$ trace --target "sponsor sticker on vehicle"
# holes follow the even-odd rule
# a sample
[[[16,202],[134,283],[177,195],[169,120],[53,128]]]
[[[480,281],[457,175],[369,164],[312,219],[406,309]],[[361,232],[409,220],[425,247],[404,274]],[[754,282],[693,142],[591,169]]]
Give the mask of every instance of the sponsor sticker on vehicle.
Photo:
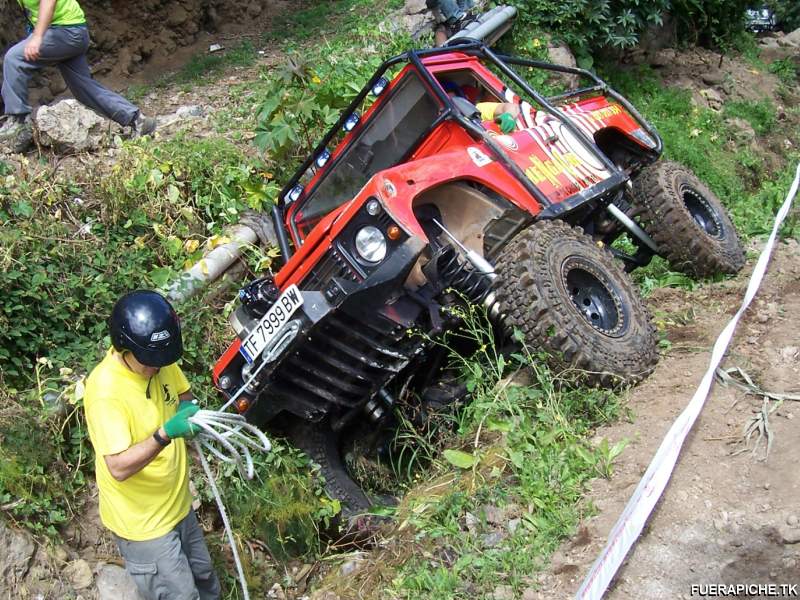
[[[518,151],[518,146],[515,139],[508,135],[497,135],[495,139],[499,142],[505,147],[513,151]]]
[[[483,151],[476,147],[471,146],[466,149],[469,155],[475,164],[479,167],[483,167],[488,164],[492,162],[492,159],[483,152]]]
[[[296,285],[290,285],[281,295],[243,342],[240,347],[240,352],[248,363],[252,363],[280,334],[284,326],[299,307],[303,305],[303,297]]]

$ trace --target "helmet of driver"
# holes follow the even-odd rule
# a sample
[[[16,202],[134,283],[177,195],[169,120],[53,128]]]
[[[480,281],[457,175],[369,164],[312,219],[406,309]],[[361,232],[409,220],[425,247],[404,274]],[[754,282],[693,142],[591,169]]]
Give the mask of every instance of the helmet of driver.
[[[181,357],[183,348],[179,318],[170,303],[159,293],[147,290],[137,290],[124,295],[116,302],[109,320],[110,336],[114,347],[118,352],[129,350],[140,364],[152,367],[163,367],[174,363]]]

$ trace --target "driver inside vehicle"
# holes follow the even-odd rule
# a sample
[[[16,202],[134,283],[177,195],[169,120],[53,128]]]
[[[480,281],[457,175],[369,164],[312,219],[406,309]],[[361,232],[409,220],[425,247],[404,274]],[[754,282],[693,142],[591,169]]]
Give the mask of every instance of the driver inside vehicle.
[[[517,130],[517,119],[520,115],[520,108],[518,104],[513,102],[499,102],[493,99],[484,101],[479,100],[481,95],[479,88],[470,84],[460,85],[451,80],[443,80],[441,84],[443,88],[452,99],[459,98],[466,100],[474,106],[476,112],[480,114],[480,119],[485,122],[491,122],[497,124],[502,132],[507,134]]]

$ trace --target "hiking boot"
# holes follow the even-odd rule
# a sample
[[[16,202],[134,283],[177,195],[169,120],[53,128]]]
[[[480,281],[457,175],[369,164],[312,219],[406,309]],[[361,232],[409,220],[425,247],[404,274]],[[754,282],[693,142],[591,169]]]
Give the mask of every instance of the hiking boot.
[[[137,115],[131,126],[132,128],[132,137],[136,138],[149,135],[153,133],[157,127],[157,120],[152,117],[145,117],[140,111]]]
[[[30,115],[4,115],[2,118],[2,125],[0,125],[0,141],[9,141],[15,138],[19,132],[23,129],[26,124],[27,123],[30,128]]]

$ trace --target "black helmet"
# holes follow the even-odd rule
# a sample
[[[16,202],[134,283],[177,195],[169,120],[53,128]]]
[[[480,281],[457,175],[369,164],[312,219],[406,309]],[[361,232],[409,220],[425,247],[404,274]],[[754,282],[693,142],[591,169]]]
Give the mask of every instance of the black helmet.
[[[114,306],[109,322],[112,344],[117,351],[129,350],[141,364],[153,367],[163,367],[174,363],[181,357],[183,348],[179,320],[177,314],[167,300],[157,292],[145,290],[137,290],[122,296]]]

